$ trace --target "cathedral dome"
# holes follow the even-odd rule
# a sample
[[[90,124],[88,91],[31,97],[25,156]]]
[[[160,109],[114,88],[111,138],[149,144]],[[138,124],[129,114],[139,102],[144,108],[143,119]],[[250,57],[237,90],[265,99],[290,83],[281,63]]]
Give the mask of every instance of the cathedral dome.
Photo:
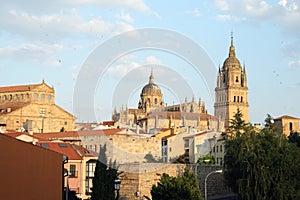
[[[152,72],[149,78],[149,83],[143,87],[141,95],[159,95],[161,94],[161,90],[158,85],[157,86],[154,82],[154,78]]]
[[[228,58],[224,61],[223,66],[225,69],[226,71],[229,68],[241,68],[240,62],[236,57],[235,52],[235,48],[233,44],[233,37],[231,37],[231,45],[229,49],[229,54]]]

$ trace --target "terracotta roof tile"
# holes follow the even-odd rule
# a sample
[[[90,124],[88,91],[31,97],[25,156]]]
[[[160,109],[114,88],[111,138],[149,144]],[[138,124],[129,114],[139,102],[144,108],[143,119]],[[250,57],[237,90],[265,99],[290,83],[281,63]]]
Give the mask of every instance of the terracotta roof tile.
[[[28,85],[12,86],[0,87],[0,93],[15,92],[22,92],[29,91],[37,87],[38,86],[42,85],[40,84],[30,84]]]
[[[275,120],[288,119],[300,119],[298,118],[287,115],[283,115],[283,116],[273,119]]]

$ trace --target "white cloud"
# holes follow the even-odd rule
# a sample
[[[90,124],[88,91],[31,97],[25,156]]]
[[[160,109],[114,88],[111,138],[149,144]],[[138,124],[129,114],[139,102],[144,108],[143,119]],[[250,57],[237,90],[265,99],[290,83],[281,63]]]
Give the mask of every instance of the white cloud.
[[[53,58],[54,54],[63,50],[63,46],[58,44],[48,45],[32,44],[24,43],[26,44],[22,44],[15,46],[11,46],[1,47],[0,50],[0,58],[3,59],[7,59],[21,61],[38,63],[53,66],[60,66],[61,64],[61,60]]]
[[[82,34],[86,34],[90,37],[92,36],[96,37],[100,35],[109,35],[114,34],[125,31],[132,30],[133,28],[131,25],[124,22],[119,21],[113,22],[108,22],[104,21],[101,17],[93,17],[87,20],[83,19],[83,18],[75,9],[69,10],[71,11],[47,15],[34,15],[24,12],[19,12],[15,10],[10,10],[7,16],[3,16],[0,20],[0,24],[4,30],[10,33],[18,35],[27,38],[45,40],[54,40],[77,35],[82,37]]]
[[[159,60],[157,57],[153,56],[148,56],[146,59],[146,63],[151,64],[161,64],[160,58]]]
[[[195,9],[187,11],[184,13],[191,15],[195,17],[199,17],[200,15],[201,14],[199,9],[197,8],[193,8]]]
[[[294,61],[290,61],[288,64],[289,68],[298,67],[300,67],[300,60],[292,60]]]
[[[121,12],[121,13],[117,15],[117,18],[121,20],[129,23],[133,23],[134,21],[134,19],[129,15],[131,14],[127,13]]]

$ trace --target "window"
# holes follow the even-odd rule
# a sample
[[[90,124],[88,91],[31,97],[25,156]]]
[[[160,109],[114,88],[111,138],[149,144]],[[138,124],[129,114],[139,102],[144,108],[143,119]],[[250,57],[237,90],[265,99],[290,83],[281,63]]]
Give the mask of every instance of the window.
[[[18,100],[19,99],[18,94],[15,94],[15,99]]]
[[[76,169],[76,165],[74,164],[70,164],[70,168],[69,171],[71,175],[69,176],[72,177],[77,177]]]
[[[5,94],[4,96],[4,100],[7,100],[7,96]]]
[[[48,143],[41,143],[41,145],[40,146],[45,148],[50,146],[49,145]]]
[[[237,96],[237,102],[239,102],[239,96]]]
[[[215,153],[215,145],[213,148],[213,152]]]
[[[30,99],[30,95],[31,94],[27,93],[27,99]]]
[[[169,152],[173,151],[172,150],[171,146],[169,149]]]
[[[41,108],[40,111],[40,116],[43,117],[45,116],[45,108]]]
[[[41,100],[44,100],[45,98],[45,94],[41,94]]]
[[[289,130],[292,131],[293,129],[293,123],[291,122],[289,122]]]
[[[220,145],[220,152],[222,152],[222,145]]]
[[[96,160],[91,160],[87,162],[86,165],[86,192],[87,195],[92,193],[92,189],[91,191],[92,185],[92,181],[93,179],[96,166]]]
[[[38,98],[38,94],[36,93],[34,93],[34,99],[37,100]]]
[[[155,102],[153,103],[157,104],[157,98],[154,99]]]
[[[234,102],[236,102],[236,96],[234,96]]]
[[[9,95],[9,100],[12,100],[12,94]]]
[[[21,98],[23,101],[24,97],[24,94],[21,94]]]
[[[16,123],[18,124],[19,122],[17,119]]]
[[[243,102],[243,97],[241,95],[241,102]]]
[[[236,78],[235,82],[239,82],[239,79],[237,75]]]
[[[67,125],[67,121],[66,122],[65,120],[64,125]]]
[[[48,98],[49,101],[50,99],[51,101],[52,97],[49,93]]]
[[[59,143],[58,146],[62,148],[66,148],[67,146],[67,144],[65,143]]]
[[[219,150],[219,146],[215,146],[218,148],[216,148],[216,152],[220,151]]]

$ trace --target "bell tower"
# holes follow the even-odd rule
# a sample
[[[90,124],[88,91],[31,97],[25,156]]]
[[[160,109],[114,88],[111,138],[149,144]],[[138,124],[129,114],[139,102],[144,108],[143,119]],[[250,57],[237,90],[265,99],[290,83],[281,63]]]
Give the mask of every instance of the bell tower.
[[[219,67],[217,78],[217,85],[215,89],[215,94],[214,115],[222,120],[224,120],[225,130],[229,130],[228,129],[230,125],[230,121],[233,117],[238,108],[242,112],[243,118],[246,122],[249,122],[249,115],[248,111],[249,106],[248,101],[248,91],[245,64],[242,69],[242,67],[238,59],[236,58],[235,49],[233,42],[233,36],[231,33],[231,44],[229,50],[229,54],[228,58],[224,62],[222,68]]]

